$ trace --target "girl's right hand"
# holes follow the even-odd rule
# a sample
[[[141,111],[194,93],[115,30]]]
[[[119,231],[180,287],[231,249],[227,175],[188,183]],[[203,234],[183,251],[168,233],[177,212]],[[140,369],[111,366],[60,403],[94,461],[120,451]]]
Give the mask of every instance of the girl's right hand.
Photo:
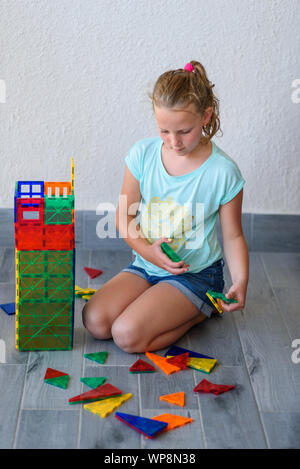
[[[167,255],[162,251],[161,244],[164,242],[169,244],[173,241],[168,238],[160,238],[155,242],[151,245],[147,246],[147,249],[144,251],[143,256],[146,260],[159,267],[169,272],[174,275],[178,275],[187,272],[189,269],[189,265],[185,264],[184,260],[179,262],[175,262],[171,261]]]

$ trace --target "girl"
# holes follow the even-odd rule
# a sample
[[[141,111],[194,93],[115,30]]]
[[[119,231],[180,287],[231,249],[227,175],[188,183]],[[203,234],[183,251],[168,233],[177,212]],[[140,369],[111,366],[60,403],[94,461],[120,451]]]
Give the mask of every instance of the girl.
[[[162,349],[175,342],[192,327],[211,315],[214,309],[206,294],[209,289],[222,292],[224,287],[223,272],[224,261],[215,226],[216,218],[219,213],[221,225],[224,251],[232,279],[232,285],[226,296],[237,299],[237,303],[228,305],[222,302],[222,308],[226,312],[244,308],[248,281],[248,251],[241,224],[242,201],[244,181],[235,162],[213,142],[212,138],[220,128],[218,99],[214,96],[212,83],[208,80],[204,67],[198,62],[192,61],[183,68],[163,73],[158,79],[150,96],[158,127],[159,137],[140,140],[130,150],[125,160],[127,164],[116,219],[116,226],[130,247],[134,250],[135,260],[98,290],[83,309],[83,324],[96,339],[113,339],[120,348],[129,353],[137,353]],[[161,249],[162,242],[168,243],[182,260],[174,263]],[[140,223],[136,222],[138,207],[140,207]]]

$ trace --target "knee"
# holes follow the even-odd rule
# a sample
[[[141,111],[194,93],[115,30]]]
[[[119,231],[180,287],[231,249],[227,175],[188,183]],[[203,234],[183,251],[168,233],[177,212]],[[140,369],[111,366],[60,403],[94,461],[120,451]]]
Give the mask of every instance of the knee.
[[[105,315],[102,311],[95,307],[87,303],[84,307],[82,311],[82,321],[84,326],[94,338],[99,339],[107,339],[111,338],[111,326]]]
[[[138,331],[136,326],[128,321],[120,320],[116,320],[113,324],[111,329],[111,333],[114,341],[117,346],[124,351],[128,353],[140,353],[144,352],[141,342],[141,331]]]

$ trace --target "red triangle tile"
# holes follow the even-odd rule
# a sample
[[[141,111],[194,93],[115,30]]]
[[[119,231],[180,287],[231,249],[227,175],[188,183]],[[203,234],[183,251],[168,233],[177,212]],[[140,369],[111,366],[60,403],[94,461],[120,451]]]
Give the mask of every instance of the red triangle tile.
[[[51,368],[47,368],[45,376],[44,375],[44,380],[58,377],[67,375],[67,373],[64,373],[58,370],[53,369]]]
[[[84,269],[86,272],[92,279],[97,277],[98,276],[104,272],[102,270],[90,268],[84,267]]]
[[[169,363],[177,366],[183,370],[187,369],[188,365],[189,352],[184,353],[170,358],[167,358],[167,362]]]
[[[151,371],[155,371],[155,368],[151,365],[141,359],[138,359],[129,369],[130,372],[140,372]]]
[[[198,392],[211,393],[218,395],[228,391],[235,388],[235,386],[233,385],[226,385],[214,384],[204,379],[194,388],[194,392]]]
[[[109,383],[106,383],[96,388],[81,394],[69,399],[69,403],[72,404],[79,403],[85,401],[93,401],[118,395],[122,394],[122,391],[117,388]]]

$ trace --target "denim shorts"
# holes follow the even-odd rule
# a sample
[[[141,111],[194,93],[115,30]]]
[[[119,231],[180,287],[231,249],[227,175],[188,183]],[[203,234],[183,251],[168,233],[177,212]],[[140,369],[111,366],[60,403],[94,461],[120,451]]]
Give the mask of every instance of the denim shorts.
[[[139,276],[147,280],[152,285],[162,282],[169,283],[178,289],[204,314],[208,317],[210,317],[212,313],[216,311],[206,294],[207,289],[223,293],[224,288],[223,269],[225,263],[223,259],[220,259],[210,266],[199,272],[195,273],[190,273],[188,272],[177,275],[155,276],[148,275],[144,269],[133,265],[133,262],[121,271],[125,272],[129,272]]]

